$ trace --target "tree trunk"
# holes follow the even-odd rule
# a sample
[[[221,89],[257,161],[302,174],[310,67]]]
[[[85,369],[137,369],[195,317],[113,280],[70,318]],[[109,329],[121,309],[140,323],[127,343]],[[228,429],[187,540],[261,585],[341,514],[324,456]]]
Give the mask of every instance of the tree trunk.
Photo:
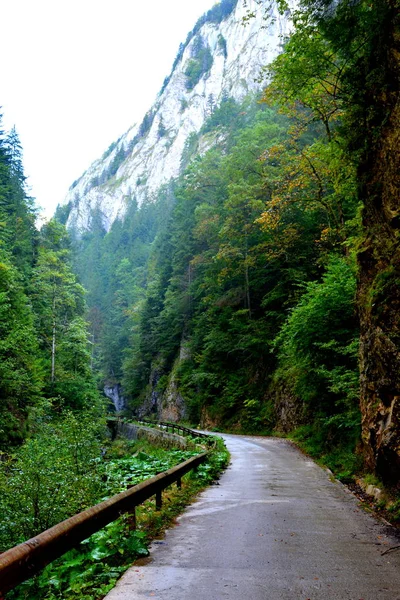
[[[246,299],[249,315],[250,320],[252,316],[251,308],[251,304],[250,289],[249,279],[248,256],[248,235],[246,230],[245,235],[245,279]]]
[[[56,345],[56,314],[55,310],[56,306],[56,297],[54,292],[53,299],[53,317],[52,340],[51,363],[51,383],[54,384],[55,380],[55,367]]]

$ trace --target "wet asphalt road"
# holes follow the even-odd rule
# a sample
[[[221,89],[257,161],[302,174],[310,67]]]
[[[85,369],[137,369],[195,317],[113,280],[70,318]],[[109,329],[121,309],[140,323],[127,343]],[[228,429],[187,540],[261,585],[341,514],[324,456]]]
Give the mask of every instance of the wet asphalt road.
[[[400,543],[392,534],[390,529],[359,508],[359,501],[340,484],[330,480],[329,475],[285,441],[271,438],[252,438],[227,435],[225,439],[232,456],[232,463],[217,485],[209,487],[179,519],[177,526],[168,531],[164,540],[152,543],[150,558],[131,568],[122,578],[114,590],[106,596],[107,600],[141,600],[145,598],[162,600],[400,600],[400,550],[382,556],[382,552]]]

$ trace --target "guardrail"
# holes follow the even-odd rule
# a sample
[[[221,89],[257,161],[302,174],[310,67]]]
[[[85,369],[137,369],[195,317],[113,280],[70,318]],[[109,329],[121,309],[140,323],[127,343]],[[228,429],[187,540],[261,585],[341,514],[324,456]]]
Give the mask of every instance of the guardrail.
[[[167,431],[170,429],[171,433],[180,432],[184,433],[184,434],[199,438],[203,438],[207,440],[212,440],[212,436],[199,432],[193,430],[175,423],[157,421],[153,421],[149,419],[142,418],[140,419],[135,419],[135,421],[139,423],[143,423],[149,425],[161,427]]]
[[[207,459],[207,451],[182,463],[139,484],[56,525],[35,537],[7,551],[0,555],[0,599],[10,590],[37,573],[48,564],[61,556],[85,539],[125,513],[132,513],[132,521],[136,523],[135,507],[152,497],[156,496],[156,509],[162,509],[162,490],[176,482],[180,488],[183,475],[196,468]]]

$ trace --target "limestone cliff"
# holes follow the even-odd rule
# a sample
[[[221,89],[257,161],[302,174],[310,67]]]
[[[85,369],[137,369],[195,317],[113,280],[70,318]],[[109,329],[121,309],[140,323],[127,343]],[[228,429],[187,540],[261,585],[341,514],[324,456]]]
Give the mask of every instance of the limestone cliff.
[[[220,103],[223,98],[231,97],[239,101],[250,91],[259,89],[262,84],[259,79],[262,67],[269,63],[279,52],[283,37],[289,29],[289,14],[282,17],[274,7],[270,11],[270,18],[266,23],[263,19],[264,10],[256,0],[234,0],[226,4],[231,7],[221,20],[203,17],[181,45],[171,73],[167,78],[153,105],[140,123],[134,125],[96,161],[91,165],[81,178],[72,185],[65,199],[69,212],[67,226],[78,234],[90,229],[93,216],[100,217],[104,227],[107,232],[115,219],[123,217],[130,203],[136,201],[139,206],[147,199],[151,199],[161,185],[179,174],[185,146],[192,133],[197,133],[207,118]],[[249,10],[257,15],[245,25],[243,20]],[[263,0],[261,4],[269,5],[270,0]]]

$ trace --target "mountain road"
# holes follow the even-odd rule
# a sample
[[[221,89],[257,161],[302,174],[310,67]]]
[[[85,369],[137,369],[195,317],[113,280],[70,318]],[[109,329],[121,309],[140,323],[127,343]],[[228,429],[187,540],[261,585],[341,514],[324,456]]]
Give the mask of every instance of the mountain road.
[[[396,531],[363,510],[354,495],[288,442],[282,439],[223,435],[231,455],[231,463],[217,484],[210,487],[179,518],[176,526],[167,532],[164,539],[153,542],[150,557],[138,562],[123,576],[114,589],[106,596],[107,600],[141,600],[145,598],[162,600],[400,600],[400,550],[386,551],[400,544]]]

